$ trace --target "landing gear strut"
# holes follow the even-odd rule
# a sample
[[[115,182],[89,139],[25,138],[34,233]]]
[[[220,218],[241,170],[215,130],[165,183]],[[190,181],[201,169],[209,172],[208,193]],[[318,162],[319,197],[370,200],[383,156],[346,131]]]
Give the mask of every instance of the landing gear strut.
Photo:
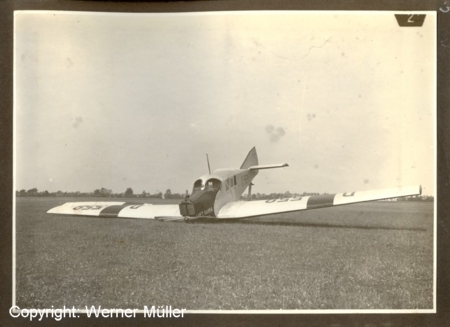
[[[255,184],[251,183],[249,184],[248,195],[248,201],[251,201],[252,197],[251,199],[251,194],[252,186]]]

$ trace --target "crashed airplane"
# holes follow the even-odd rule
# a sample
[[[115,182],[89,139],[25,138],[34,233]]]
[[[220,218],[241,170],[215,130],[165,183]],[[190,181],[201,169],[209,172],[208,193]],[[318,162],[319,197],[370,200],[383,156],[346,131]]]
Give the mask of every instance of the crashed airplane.
[[[190,221],[196,219],[218,220],[223,219],[239,219],[320,208],[393,198],[417,195],[421,194],[421,185],[374,190],[298,197],[277,199],[250,201],[240,201],[241,196],[248,187],[251,195],[252,182],[260,170],[288,167],[288,164],[259,165],[256,150],[253,146],[240,168],[230,169],[218,169],[197,179],[194,183],[192,193],[186,195],[185,199],[178,205],[174,204],[165,205],[145,204],[126,202],[70,202],[51,209],[47,213],[54,214],[75,215],[114,218],[130,218],[153,219],[168,221]]]

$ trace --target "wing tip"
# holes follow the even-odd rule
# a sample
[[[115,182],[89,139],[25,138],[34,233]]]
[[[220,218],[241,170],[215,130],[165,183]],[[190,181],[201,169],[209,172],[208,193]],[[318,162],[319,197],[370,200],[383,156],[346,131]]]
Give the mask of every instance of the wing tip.
[[[56,207],[52,208],[45,212],[48,214],[52,214],[57,213],[55,211],[57,210],[55,209],[59,207]]]

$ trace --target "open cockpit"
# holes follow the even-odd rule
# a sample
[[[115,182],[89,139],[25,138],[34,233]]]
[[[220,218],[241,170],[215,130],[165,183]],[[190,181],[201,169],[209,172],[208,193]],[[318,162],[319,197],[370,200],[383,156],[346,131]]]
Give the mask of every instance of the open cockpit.
[[[220,190],[222,186],[222,182],[219,179],[215,178],[211,178],[205,181],[201,179],[198,179],[194,184],[193,188],[192,195],[199,191],[206,190],[211,190],[216,191]]]

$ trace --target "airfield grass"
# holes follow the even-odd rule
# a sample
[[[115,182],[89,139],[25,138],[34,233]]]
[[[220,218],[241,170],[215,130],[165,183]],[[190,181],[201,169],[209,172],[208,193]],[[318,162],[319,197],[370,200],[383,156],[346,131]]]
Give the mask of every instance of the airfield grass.
[[[180,223],[133,219],[115,219],[49,215],[46,210],[65,202],[90,201],[94,199],[66,198],[18,198],[16,209],[16,251],[17,305],[22,308],[48,308],[98,306],[110,308],[139,308],[163,305],[193,310],[212,309],[427,309],[433,308],[433,203],[389,203],[375,202],[222,223]]]

